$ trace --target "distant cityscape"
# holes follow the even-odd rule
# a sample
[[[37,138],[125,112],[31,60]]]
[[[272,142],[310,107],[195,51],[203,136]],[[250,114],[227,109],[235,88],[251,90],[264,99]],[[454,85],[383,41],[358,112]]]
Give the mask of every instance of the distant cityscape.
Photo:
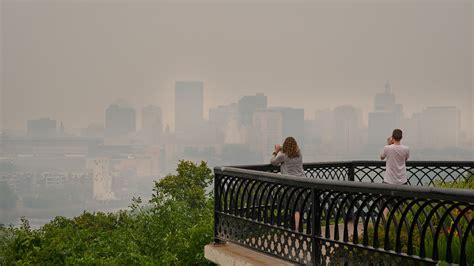
[[[37,210],[60,198],[61,205],[88,208],[112,202],[129,202],[132,196],[145,196],[150,194],[153,181],[173,172],[178,160],[208,161],[209,166],[267,163],[275,143],[281,143],[286,136],[294,136],[301,147],[305,161],[375,160],[393,128],[401,128],[404,132],[404,143],[410,146],[412,160],[473,160],[472,141],[465,132],[461,131],[461,110],[453,106],[427,106],[420,112],[408,117],[403,113],[403,105],[397,101],[388,81],[374,97],[373,110],[368,113],[368,126],[364,125],[362,110],[354,106],[347,105],[316,111],[313,119],[305,119],[305,109],[268,105],[268,97],[261,93],[243,96],[239,101],[209,109],[208,120],[204,119],[203,98],[205,84],[200,81],[176,81],[175,86],[175,130],[164,124],[160,107],[152,105],[141,108],[141,128],[137,127],[137,109],[119,101],[108,106],[104,112],[105,124],[91,124],[78,134],[70,134],[62,122],[50,117],[26,121],[26,133],[4,131],[1,137],[0,182],[6,183],[18,196],[17,210]]]

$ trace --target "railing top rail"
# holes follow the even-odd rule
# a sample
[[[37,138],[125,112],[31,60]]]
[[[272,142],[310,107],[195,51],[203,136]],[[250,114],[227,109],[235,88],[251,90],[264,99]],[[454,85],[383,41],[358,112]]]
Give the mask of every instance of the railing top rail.
[[[474,190],[464,189],[450,189],[433,187],[411,186],[393,185],[377,183],[327,180],[321,179],[304,178],[288,175],[278,174],[248,169],[241,167],[214,167],[214,174],[227,175],[279,184],[326,190],[335,190],[347,192],[354,192],[387,195],[391,196],[424,198],[431,199],[447,200],[467,202],[471,203],[474,202]]]
[[[347,165],[362,166],[381,166],[385,165],[385,161],[375,160],[355,160],[353,161],[347,161],[309,162],[304,163],[304,167],[317,166],[336,166],[338,165],[343,166]],[[407,166],[459,166],[474,167],[474,161],[407,161]],[[229,167],[245,169],[252,169],[256,170],[261,169],[275,169],[279,167],[268,164],[261,164],[259,165],[247,165],[229,166]]]

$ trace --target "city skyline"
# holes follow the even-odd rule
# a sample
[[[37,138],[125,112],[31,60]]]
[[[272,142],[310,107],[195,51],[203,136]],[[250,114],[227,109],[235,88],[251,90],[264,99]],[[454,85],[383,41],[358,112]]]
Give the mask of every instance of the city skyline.
[[[315,118],[314,114],[325,109],[333,109],[342,106],[352,106],[362,110],[362,122],[364,126],[368,126],[369,113],[373,111],[373,98],[370,95],[368,101],[372,104],[368,107],[363,107],[354,103],[349,103],[342,101],[333,105],[326,105],[320,108],[314,108],[309,111],[305,111],[305,120],[312,120]],[[95,119],[88,122],[86,120],[83,127],[76,127],[77,123],[70,123],[71,120],[58,119],[57,117],[61,117],[60,113],[49,115],[40,115],[40,114],[27,118],[26,121],[38,119],[51,118],[69,124],[66,128],[70,130],[78,130],[86,128],[91,125],[98,124],[105,125],[106,121],[106,116],[102,115],[100,119]],[[139,121],[141,121],[141,113],[137,111],[148,106],[157,106],[162,110],[161,106],[155,102],[151,102],[143,105],[132,105],[125,99],[121,97],[116,97],[107,105],[103,106],[104,111],[112,105],[122,104],[134,109],[137,112],[136,121],[137,128],[141,128]],[[411,112],[406,112],[406,105],[402,102],[398,102],[405,107],[404,108],[403,113],[405,117],[410,117],[423,111],[424,109],[432,107],[457,107],[465,116],[465,110],[455,105],[444,104],[438,105],[433,104],[419,105]],[[229,102],[222,102],[215,106],[203,107],[203,118],[209,120],[209,114],[211,110],[237,102],[248,95],[236,95],[235,101]],[[169,125],[174,131],[175,119],[175,114],[174,112],[167,116],[168,120],[163,120],[163,126]],[[301,106],[289,105],[282,105],[270,104],[273,102],[277,102],[270,96],[272,95],[264,94],[269,100],[268,107],[275,107],[282,106],[292,108],[301,108]],[[463,120],[460,127],[468,133],[470,130],[471,125]],[[23,125],[19,127],[13,128],[4,127],[3,130],[26,130],[27,126],[23,122]],[[382,93],[384,86],[380,85],[378,91],[375,91],[375,94]],[[204,84],[204,93],[206,93],[206,89]],[[396,90],[391,89],[396,95]],[[174,96],[170,101],[174,102]],[[390,81],[385,79],[385,83]],[[206,102],[205,97],[202,102]],[[396,96],[400,99],[399,95]],[[256,93],[259,94],[258,90]]]
[[[406,2],[379,4],[324,3],[269,4],[261,3],[192,4],[136,3],[131,7],[123,3],[106,3],[99,5],[92,3],[31,3],[9,0],[2,2],[2,56],[2,128],[24,128],[24,121],[32,118],[51,117],[61,121],[75,121],[67,128],[85,128],[91,122],[103,122],[103,108],[119,97],[125,99],[137,109],[150,104],[157,105],[162,109],[164,123],[174,127],[174,81],[179,80],[201,80],[206,84],[203,106],[204,110],[237,100],[242,96],[262,92],[269,96],[269,106],[285,106],[304,109],[308,119],[318,110],[348,104],[361,108],[364,114],[363,121],[367,123],[366,115],[372,108],[372,96],[381,89],[386,79],[391,81],[399,101],[404,104],[406,114],[422,112],[422,106],[456,106],[462,110],[462,128],[472,128],[472,104],[474,100],[472,81],[472,3],[468,1],[453,1],[449,3]],[[28,24],[24,19],[24,14],[28,14]]]
[[[67,126],[62,129],[68,131],[75,130],[76,135],[80,135],[78,130],[84,130],[91,126],[103,126],[107,131],[107,113],[110,108],[116,108],[123,105],[123,108],[129,108],[133,111],[134,123],[135,127],[128,132],[137,132],[144,129],[143,125],[144,121],[143,114],[147,108],[159,108],[159,113],[162,133],[166,127],[175,124],[173,118],[172,123],[163,121],[161,107],[153,104],[142,106],[130,106],[125,99],[119,99],[104,107],[104,119],[102,122],[90,121],[86,127],[80,128]],[[359,123],[364,127],[370,128],[369,120],[371,114],[376,114],[373,112],[380,112],[384,113],[387,110],[377,110],[377,101],[385,101],[384,99],[380,100],[381,95],[387,92],[387,86],[390,86],[389,80],[386,80],[383,88],[372,97],[373,106],[366,112],[359,106],[352,104],[341,104],[320,109],[316,109],[315,112],[307,112],[304,108],[304,119],[311,121],[317,119],[318,112],[329,110],[335,110],[342,107],[348,106],[361,111],[361,115]],[[398,102],[389,103],[400,109],[398,114],[396,120],[400,120],[394,124],[394,119],[390,119],[382,118],[388,121],[387,128],[402,127],[394,125],[400,125],[401,118],[402,119],[410,119],[429,109],[438,108],[456,108],[462,116],[463,110],[455,106],[446,105],[432,106],[434,105],[419,106],[419,111],[409,114],[404,111],[404,103]],[[211,112],[220,112],[219,108],[227,107],[242,101],[249,97],[261,96],[271,100],[270,96],[258,92],[254,95],[243,95],[236,102],[223,103],[215,107],[211,107],[203,110],[202,117],[205,121],[211,121],[212,116]],[[69,121],[60,120],[50,116],[36,116],[28,119],[25,123],[23,129],[23,133],[28,133],[27,123],[38,120],[51,119],[57,121],[57,128],[65,122],[70,125]],[[183,84],[201,83],[200,87],[201,93],[206,91],[205,83],[201,81],[187,81]],[[270,108],[296,108],[289,106],[277,106],[266,103],[263,109]],[[461,131],[469,136],[469,129],[459,121]],[[395,97],[399,97],[389,87],[389,94]],[[251,116],[255,110],[248,110]],[[181,81],[176,81],[176,83],[184,83]],[[184,110],[182,116],[186,117]],[[187,103],[192,103],[191,98]],[[8,128],[6,128],[6,133],[8,133]],[[250,121],[253,118],[249,116]],[[236,110],[237,114],[240,111]],[[175,132],[174,127],[172,132]]]
[[[404,114],[404,106],[397,101],[397,95],[392,92],[389,81],[385,81],[384,90],[373,95],[373,108],[368,114],[368,124],[363,124],[362,119],[363,113],[361,108],[351,105],[340,105],[330,109],[326,109],[315,112],[313,119],[305,119],[305,109],[283,106],[268,106],[267,96],[262,93],[244,96],[236,103],[230,103],[209,109],[209,119],[204,119],[202,108],[204,83],[200,81],[185,82],[177,81],[175,86],[176,96],[176,106],[181,106],[175,119],[180,119],[181,130],[170,131],[163,123],[161,108],[153,105],[144,106],[140,112],[122,101],[110,104],[105,111],[106,123],[102,125],[91,124],[86,128],[81,129],[80,134],[71,134],[61,121],[45,118],[28,120],[26,136],[33,140],[49,139],[86,138],[101,139],[107,145],[139,145],[161,147],[172,144],[182,148],[237,144],[253,147],[259,146],[258,152],[264,158],[273,144],[287,136],[294,136],[303,146],[316,143],[329,145],[333,151],[328,153],[344,153],[353,156],[366,150],[373,152],[379,148],[381,140],[388,136],[393,128],[400,128],[405,131],[407,137],[405,141],[416,148],[423,149],[433,148],[438,149],[454,147],[469,149],[465,144],[472,145],[473,141],[467,133],[462,130],[460,122],[461,110],[453,106],[423,106],[421,111],[409,116]],[[22,137],[18,133],[6,131],[4,135],[8,138]],[[141,114],[141,128],[139,122],[137,114]]]

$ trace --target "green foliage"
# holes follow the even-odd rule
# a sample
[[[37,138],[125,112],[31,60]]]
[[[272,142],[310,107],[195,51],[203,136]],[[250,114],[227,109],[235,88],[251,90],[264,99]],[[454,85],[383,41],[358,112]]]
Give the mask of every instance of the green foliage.
[[[0,210],[4,210],[15,209],[16,205],[17,197],[15,193],[10,187],[6,181],[0,181]]]
[[[71,219],[58,217],[38,230],[32,230],[25,219],[21,228],[0,227],[0,263],[12,264],[23,265],[204,265],[210,263],[204,259],[203,249],[205,245],[212,241],[213,227],[213,199],[206,189],[212,181],[212,173],[204,162],[199,165],[186,161],[181,161],[178,166],[176,175],[171,175],[155,183],[154,192],[149,204],[143,205],[140,199],[134,199],[129,212],[123,211],[116,213],[93,213],[85,212],[80,216]]]
[[[424,239],[425,253],[426,257],[433,257],[433,249],[436,244],[440,261],[439,265],[445,265],[447,245],[447,239],[452,230],[454,230],[451,246],[451,250],[455,264],[459,262],[461,247],[461,238],[456,229],[452,227],[453,219],[446,219],[441,225],[439,217],[435,215],[429,221],[434,228],[441,226],[448,231],[441,230],[438,238],[435,244],[433,233],[428,229]],[[437,183],[436,185],[440,187],[466,189],[474,189],[474,175],[461,182],[453,183],[455,182]],[[468,265],[474,265],[474,238],[472,235],[467,238],[466,251]],[[421,244],[421,233],[417,226],[413,232],[413,249],[415,255],[420,254]],[[460,221],[457,226],[461,232],[465,232],[469,222],[474,216],[473,211],[468,211]],[[403,226],[400,235],[401,251],[406,254],[409,235],[408,234],[407,227]],[[392,219],[391,228],[388,235],[388,240],[392,249],[394,249],[396,242],[396,235]],[[379,225],[377,232],[379,247],[383,247],[385,239],[385,233],[383,225]],[[370,245],[374,245],[373,241],[375,233],[375,229],[370,225],[367,232]],[[418,211],[418,206],[414,205],[410,213],[407,214],[405,221],[413,222],[413,214]],[[423,214],[418,217],[418,222],[423,225],[426,221],[426,218]],[[401,212],[396,212],[394,216],[396,222],[401,222]],[[455,209],[451,211],[452,217],[457,217],[461,209]],[[425,207],[423,212],[428,213],[433,209],[430,207]],[[363,239],[363,234],[360,234],[359,239]],[[411,202],[405,202],[406,205]]]
[[[451,188],[464,189],[474,189],[474,174],[472,175],[471,175],[463,181],[459,182],[448,182],[444,183],[440,181],[436,182],[435,185],[437,187]],[[462,181],[462,178],[458,178],[461,179]]]

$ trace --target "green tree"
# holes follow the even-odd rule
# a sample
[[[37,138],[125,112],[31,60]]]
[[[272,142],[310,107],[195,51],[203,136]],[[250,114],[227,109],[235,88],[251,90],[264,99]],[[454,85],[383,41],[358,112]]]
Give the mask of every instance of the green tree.
[[[162,251],[161,257],[161,261],[173,264],[177,263],[182,264],[206,263],[203,253],[203,246],[212,241],[213,223],[213,200],[210,193],[206,193],[206,189],[211,183],[213,178],[212,173],[205,162],[197,165],[189,161],[181,161],[178,166],[176,175],[171,175],[166,177],[160,181],[155,183],[154,193],[150,202],[154,205],[151,211],[153,217],[163,222],[156,225],[164,226],[154,231],[159,234],[152,238],[158,240],[156,247]]]
[[[86,212],[79,216],[71,219],[58,217],[38,230],[32,230],[25,219],[21,228],[10,228],[0,227],[0,263],[24,265],[201,265],[210,264],[203,256],[204,245],[212,241],[213,215],[212,195],[206,189],[212,181],[211,171],[205,163],[197,164],[187,161],[180,161],[176,174],[168,176],[155,183],[152,198],[148,204],[142,204],[140,199],[134,199],[130,211],[122,211],[112,214]]]

